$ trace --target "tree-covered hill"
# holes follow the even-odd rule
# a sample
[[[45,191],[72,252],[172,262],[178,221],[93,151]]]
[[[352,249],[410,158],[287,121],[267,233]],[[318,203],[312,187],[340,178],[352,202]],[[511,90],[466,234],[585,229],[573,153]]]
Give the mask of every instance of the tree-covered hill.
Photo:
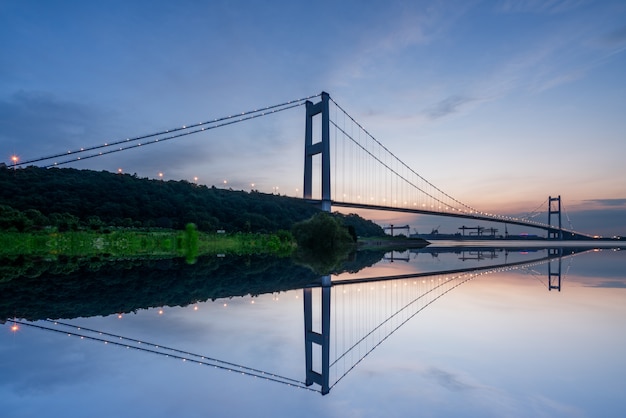
[[[274,232],[278,230],[289,230],[294,223],[307,219],[320,210],[300,199],[257,192],[236,191],[198,185],[184,181],[167,181],[139,178],[133,175],[64,168],[54,168],[48,169],[32,166],[21,169],[0,168],[0,202],[6,217],[23,218],[15,225],[41,225],[78,224],[98,228],[104,226],[183,228],[186,223],[195,223],[201,231],[213,231],[217,230],[253,232]],[[380,227],[355,215],[344,216],[345,223],[354,227],[359,236],[376,236],[384,233]],[[15,209],[14,215],[8,208]]]

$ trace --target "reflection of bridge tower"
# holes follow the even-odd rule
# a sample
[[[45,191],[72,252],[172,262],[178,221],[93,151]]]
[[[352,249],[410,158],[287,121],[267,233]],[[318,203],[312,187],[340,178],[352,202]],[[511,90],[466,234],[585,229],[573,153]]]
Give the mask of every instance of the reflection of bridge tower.
[[[562,225],[561,216],[561,196],[559,195],[558,197],[554,198],[550,196],[548,200],[548,225],[552,226],[552,215],[556,216],[558,220],[558,230],[554,229],[548,229],[548,239],[555,239],[561,240],[563,237]],[[552,205],[555,201],[556,206]]]
[[[559,258],[556,260],[550,260],[548,263],[548,287],[549,291],[554,289],[560,292],[561,288],[561,277],[562,255],[563,248],[552,248],[548,250],[548,256]],[[553,262],[557,265],[553,267]],[[557,271],[553,271],[554,268]]]
[[[330,323],[331,305],[330,301],[331,297],[331,277],[328,275],[322,277],[321,298],[321,317],[320,332],[314,331],[313,316],[313,297],[312,293],[313,289],[309,287],[304,289],[304,307],[305,337],[306,387],[316,383],[321,386],[321,393],[324,395],[328,393],[330,389],[329,375],[330,361]],[[314,345],[322,349],[315,352],[321,356],[321,362],[317,361],[317,365],[322,369],[319,371],[315,371],[313,358],[314,350]]]
[[[329,97],[328,93],[322,92],[321,97],[321,101],[315,104],[306,100],[305,144],[304,179],[303,195],[304,199],[312,199],[313,177],[313,156],[321,153],[321,189],[322,211],[331,212],[330,146],[329,123]],[[321,113],[321,137],[319,142],[313,143],[313,117]]]

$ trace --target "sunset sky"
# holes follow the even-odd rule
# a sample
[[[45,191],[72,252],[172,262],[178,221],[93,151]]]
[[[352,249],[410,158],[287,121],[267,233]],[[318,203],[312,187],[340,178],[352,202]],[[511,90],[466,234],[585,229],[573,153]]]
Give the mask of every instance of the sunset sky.
[[[389,149],[420,174],[458,200],[482,210],[510,214],[530,212],[550,196],[560,195],[574,228],[589,233],[626,235],[626,2],[620,1],[551,0],[457,1],[307,1],[109,1],[105,2],[2,0],[0,10],[0,160],[10,165],[12,154],[24,160],[195,123],[326,92]],[[71,167],[136,173],[142,177],[189,180],[244,189],[254,183],[259,190],[293,195],[302,187],[304,108],[300,108],[152,146],[67,165]]]

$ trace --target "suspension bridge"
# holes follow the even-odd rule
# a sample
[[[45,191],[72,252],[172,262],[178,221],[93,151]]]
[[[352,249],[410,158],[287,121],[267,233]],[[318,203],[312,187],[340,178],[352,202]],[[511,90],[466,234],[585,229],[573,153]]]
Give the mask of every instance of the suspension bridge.
[[[33,164],[55,167],[174,140],[304,106],[305,114],[303,198],[318,205],[326,211],[339,207],[443,216],[501,223],[541,229],[547,231],[547,238],[557,240],[593,238],[563,227],[561,196],[550,197],[539,207],[524,217],[517,217],[497,214],[478,209],[451,196],[419,174],[405,163],[371,134],[354,118],[326,93],[320,94],[201,122],[177,127],[135,137],[122,139],[21,161],[15,156],[10,164],[13,168]],[[538,214],[545,213],[546,202],[548,217],[547,223],[534,220]]]
[[[119,348],[137,351],[187,363],[199,365],[301,389],[327,394],[368,356],[403,326],[421,312],[451,291],[472,280],[487,277],[491,274],[520,269],[536,277],[542,274],[536,270],[537,266],[548,264],[548,282],[543,284],[549,291],[561,289],[561,260],[589,250],[580,248],[564,250],[560,248],[550,248],[544,253],[538,253],[529,259],[494,263],[481,267],[474,267],[419,273],[350,279],[332,278],[328,276],[321,277],[318,282],[303,289],[304,379],[241,364],[185,349],[96,329],[70,322],[57,320],[27,321],[16,319],[7,320],[16,332],[20,327],[32,328]]]

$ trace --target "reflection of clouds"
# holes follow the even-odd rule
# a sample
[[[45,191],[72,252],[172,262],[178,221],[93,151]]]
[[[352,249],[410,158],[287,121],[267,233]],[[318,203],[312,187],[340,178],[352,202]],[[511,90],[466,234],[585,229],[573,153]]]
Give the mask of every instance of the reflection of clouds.
[[[626,279],[620,281],[616,280],[604,280],[599,282],[593,283],[586,283],[585,285],[586,287],[603,288],[626,288]]]
[[[439,368],[432,367],[425,372],[426,377],[433,379],[439,384],[445,388],[452,391],[463,391],[468,390],[479,389],[481,386],[464,381],[462,377],[458,375],[444,370]]]
[[[530,397],[529,401],[528,401],[532,408],[537,414],[536,416],[544,416],[548,417],[557,416],[580,417],[588,416],[585,412],[571,405],[565,404],[554,399],[549,398],[542,394],[537,394]]]
[[[450,367],[443,368],[433,364],[427,364],[417,361],[408,364],[386,359],[378,365],[363,365],[356,373],[372,382],[369,386],[377,388],[376,396],[385,396],[386,401],[395,404],[395,416],[415,416],[412,409],[417,401],[423,408],[424,415],[436,410],[436,416],[456,416],[473,417],[496,416],[518,417],[539,416],[554,416],[553,412],[573,411],[573,408],[547,396],[520,395],[510,388],[498,388],[487,382],[487,377],[471,373],[463,367],[458,368]],[[398,414],[397,411],[403,411],[404,415]],[[492,371],[485,370],[488,376]],[[407,403],[408,398],[413,403]]]
[[[78,341],[74,338],[70,339],[60,334],[56,336],[22,326],[17,334],[11,336],[12,340],[3,342],[0,358],[0,385],[21,396],[37,396],[45,394],[53,394],[67,386],[82,385],[92,380],[93,375],[101,373],[107,369],[104,363],[98,360],[98,353],[91,349],[93,344],[81,344],[85,341]]]

